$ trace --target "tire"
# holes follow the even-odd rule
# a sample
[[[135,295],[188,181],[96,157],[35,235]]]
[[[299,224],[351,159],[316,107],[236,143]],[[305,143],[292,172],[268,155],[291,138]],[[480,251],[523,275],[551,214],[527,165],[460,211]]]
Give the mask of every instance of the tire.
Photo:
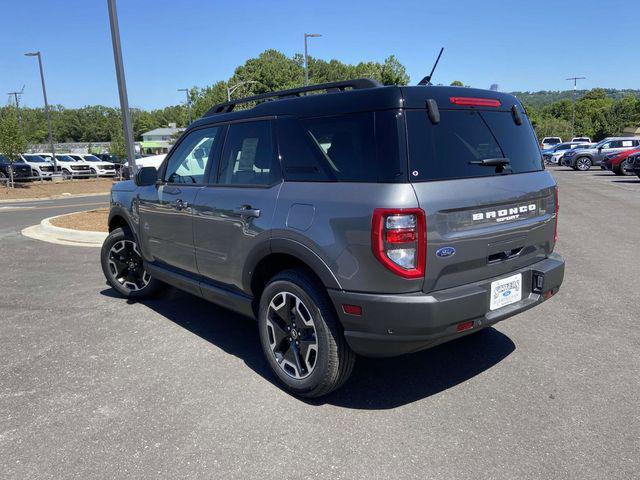
[[[71,180],[73,177],[70,171],[65,169],[62,170],[62,175],[64,180]]]
[[[268,283],[261,296],[258,320],[260,339],[264,354],[273,372],[287,390],[298,396],[312,398],[323,396],[341,387],[351,374],[355,361],[355,355],[346,342],[337,315],[324,287],[317,281],[303,270],[286,270],[274,276]],[[289,310],[282,318],[282,309]]]
[[[587,171],[591,168],[592,164],[592,162],[590,158],[586,157],[580,157],[576,159],[575,164],[575,169],[581,171]]]
[[[34,177],[35,177],[39,178],[40,176],[39,172],[37,170],[33,170],[32,168],[31,172],[31,176]]]
[[[628,172],[627,170],[628,164],[626,158],[618,167],[618,172],[614,172],[618,175],[623,176],[632,175],[632,172]]]
[[[144,269],[142,260],[133,234],[128,229],[118,228],[110,233],[103,244],[101,251],[101,266],[108,283],[122,296],[126,298],[137,299],[149,298],[158,291],[163,284],[149,275]]]

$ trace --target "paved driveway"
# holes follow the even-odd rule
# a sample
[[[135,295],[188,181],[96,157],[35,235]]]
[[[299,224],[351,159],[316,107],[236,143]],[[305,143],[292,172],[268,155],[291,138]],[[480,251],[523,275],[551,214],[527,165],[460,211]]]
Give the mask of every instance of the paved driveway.
[[[351,380],[343,389],[320,401],[301,401],[282,391],[264,365],[254,322],[172,289],[160,300],[135,304],[119,298],[105,285],[98,262],[98,250],[46,244],[19,236],[19,230],[45,216],[80,208],[54,205],[46,210],[0,210],[2,288],[0,298],[0,473],[1,478],[331,478],[566,479],[627,479],[640,477],[640,298],[638,294],[640,263],[640,181],[601,173],[554,170],[562,189],[559,251],[568,259],[565,283],[558,296],[543,305],[475,335],[413,355],[387,360],[359,359]]]

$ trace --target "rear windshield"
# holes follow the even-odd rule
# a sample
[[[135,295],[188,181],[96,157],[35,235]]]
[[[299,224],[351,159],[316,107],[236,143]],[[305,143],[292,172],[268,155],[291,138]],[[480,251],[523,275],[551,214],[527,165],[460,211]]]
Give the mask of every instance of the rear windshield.
[[[424,181],[479,177],[516,173],[539,171],[543,169],[541,154],[535,137],[529,123],[525,119],[520,126],[515,123],[511,112],[467,110],[440,110],[440,123],[433,125],[429,119],[426,110],[409,110],[407,114],[408,142],[411,177],[411,181]],[[510,161],[506,167],[482,166],[471,162],[496,158],[506,158]]]
[[[544,140],[543,138],[543,143],[555,145],[561,143],[561,140],[558,138],[545,138]]]

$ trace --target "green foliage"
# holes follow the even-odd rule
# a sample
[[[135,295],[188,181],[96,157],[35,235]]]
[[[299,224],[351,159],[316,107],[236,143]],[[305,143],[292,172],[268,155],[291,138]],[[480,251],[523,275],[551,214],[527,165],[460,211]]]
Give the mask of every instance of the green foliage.
[[[119,157],[120,158],[127,158],[127,151],[122,127],[117,129],[111,133],[111,141],[109,151],[110,153]]]
[[[462,82],[458,80],[453,80],[455,81],[451,82],[450,86],[457,86],[462,87],[464,86],[463,82]]]
[[[559,136],[565,139],[569,139],[573,136],[589,136],[592,140],[597,141],[609,136],[619,135],[625,127],[640,124],[640,99],[637,95],[629,94],[622,97],[611,95],[609,90],[598,88],[582,93],[575,105],[575,129],[572,133],[571,125],[573,114],[573,101],[567,98],[561,99],[547,105],[541,106],[526,104],[528,114],[539,138],[546,136]]]
[[[553,103],[563,99],[573,101],[573,90],[566,90],[564,91],[549,91],[527,92],[514,91],[510,93],[518,97],[520,101],[532,107],[539,108]],[[619,100],[627,96],[631,96],[640,98],[640,90],[622,89],[624,90],[608,89],[596,89],[604,91],[606,96],[613,100]],[[587,90],[576,90],[576,99],[580,99],[590,91]]]
[[[20,128],[16,109],[13,107],[7,107],[0,114],[0,152],[6,156],[11,161],[17,160],[27,149],[27,142]]]

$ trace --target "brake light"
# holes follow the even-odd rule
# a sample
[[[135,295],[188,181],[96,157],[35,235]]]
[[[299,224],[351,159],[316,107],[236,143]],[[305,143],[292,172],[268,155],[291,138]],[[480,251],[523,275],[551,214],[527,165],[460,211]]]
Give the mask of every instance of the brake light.
[[[558,238],[558,222],[559,202],[558,191],[558,187],[556,187],[555,192],[555,216],[554,237],[554,247],[557,242]]]
[[[401,277],[410,279],[423,277],[425,273],[426,247],[426,216],[424,210],[417,208],[409,209],[374,209],[372,224],[372,250],[377,259],[387,268]]]
[[[473,106],[492,107],[496,108],[501,106],[501,102],[496,99],[481,98],[467,97],[450,97],[450,103],[463,106]]]

